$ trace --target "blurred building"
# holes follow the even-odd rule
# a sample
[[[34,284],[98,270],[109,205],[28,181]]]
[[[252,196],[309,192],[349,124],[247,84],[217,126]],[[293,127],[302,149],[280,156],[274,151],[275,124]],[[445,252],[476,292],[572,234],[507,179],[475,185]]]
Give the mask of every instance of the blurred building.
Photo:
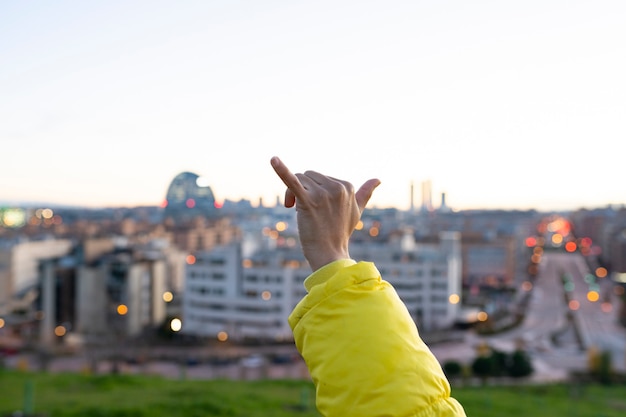
[[[482,235],[470,234],[464,234],[462,239],[463,265],[463,283],[466,288],[478,288],[482,287],[497,288],[509,288],[513,287],[515,283],[514,279],[516,270],[516,240],[511,236],[505,236],[489,239],[484,238]]]
[[[11,312],[28,290],[34,288],[38,281],[38,267],[40,262],[47,259],[51,259],[68,254],[72,247],[72,241],[65,239],[46,238],[37,240],[25,239],[0,241],[0,315]]]
[[[164,205],[164,219],[175,224],[180,224],[189,222],[197,218],[209,218],[216,217],[218,212],[216,205],[216,201],[212,190],[203,178],[194,173],[188,172],[182,172],[175,177],[170,184],[167,190]]]
[[[36,305],[39,312],[39,340],[46,345],[55,343],[56,338],[69,335],[88,342],[101,343],[120,336],[133,337],[152,331],[163,323],[166,317],[166,302],[163,295],[167,290],[167,266],[166,257],[127,246],[120,246],[119,240],[106,252],[94,253],[94,247],[109,248],[102,238],[95,242],[84,242],[75,246],[72,252],[60,257],[41,260],[38,270],[38,291],[40,295]],[[91,250],[90,256],[84,256]]]
[[[222,218],[210,220],[198,217],[186,223],[169,224],[167,230],[173,245],[182,250],[190,252],[211,250],[214,247],[228,244],[239,239],[241,235],[239,227],[232,224],[229,218]]]
[[[392,284],[421,330],[427,331],[450,328],[459,317],[462,303],[461,272],[462,272],[461,235],[457,232],[440,232],[435,238],[428,241],[417,241],[413,229],[407,229],[384,243],[363,242],[351,246],[350,253],[354,259],[374,262],[383,278]]]
[[[197,336],[242,341],[248,339],[256,339],[276,341],[289,340],[292,336],[287,320],[289,314],[304,294],[303,280],[311,273],[307,264],[301,261],[298,251],[277,251],[255,258],[243,258],[240,244],[232,244],[206,252],[197,252],[194,261],[187,266],[185,291],[183,298],[183,333]]]
[[[186,268],[185,290],[183,300],[183,333],[214,338],[228,337],[233,340],[257,339],[276,340],[290,339],[292,334],[287,321],[288,316],[305,293],[303,282],[310,273],[310,269],[298,248],[277,247],[271,250],[258,250],[245,257],[241,244],[231,244],[206,252],[198,252]],[[461,258],[460,237],[459,233],[442,233],[438,242],[431,244],[416,244],[410,237],[394,245],[378,245],[370,243],[355,244],[351,248],[352,257],[375,262],[383,278],[392,283],[414,319],[423,330],[433,330],[451,327],[459,315],[461,303]]]

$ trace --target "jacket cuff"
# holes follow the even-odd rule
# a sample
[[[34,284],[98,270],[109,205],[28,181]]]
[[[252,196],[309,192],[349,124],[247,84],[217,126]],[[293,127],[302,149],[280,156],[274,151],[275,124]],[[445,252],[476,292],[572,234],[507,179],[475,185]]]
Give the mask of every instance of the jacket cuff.
[[[338,272],[339,270],[356,264],[356,261],[349,259],[341,259],[329,263],[322,267],[318,269],[306,278],[304,282],[304,285],[307,291],[310,292],[312,288],[316,286],[325,282]]]

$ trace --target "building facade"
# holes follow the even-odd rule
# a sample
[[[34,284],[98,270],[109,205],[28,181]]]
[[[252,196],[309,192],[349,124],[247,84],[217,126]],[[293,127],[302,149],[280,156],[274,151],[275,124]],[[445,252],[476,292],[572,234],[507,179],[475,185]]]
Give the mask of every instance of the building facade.
[[[287,320],[288,316],[305,294],[303,283],[311,271],[298,249],[277,248],[271,251],[259,251],[248,257],[244,256],[241,244],[232,244],[207,252],[198,252],[186,268],[182,316],[184,333],[201,337],[237,340],[258,339],[277,341],[293,338]],[[460,235],[456,233],[442,233],[437,244],[418,244],[405,240],[399,245],[354,244],[350,249],[354,259],[373,261],[385,279],[393,285],[412,316],[422,330],[433,330],[447,328],[453,325],[459,314],[461,302],[461,262]]]

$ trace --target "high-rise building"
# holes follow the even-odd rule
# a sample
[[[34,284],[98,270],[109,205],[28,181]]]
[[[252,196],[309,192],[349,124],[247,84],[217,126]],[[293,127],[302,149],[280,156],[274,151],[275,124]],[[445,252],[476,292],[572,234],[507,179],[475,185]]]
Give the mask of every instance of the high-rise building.
[[[201,177],[194,173],[188,172],[182,172],[173,179],[168,188],[164,204],[164,219],[173,221],[176,224],[186,223],[198,217],[205,218],[215,217],[217,213],[216,201],[211,188]]]

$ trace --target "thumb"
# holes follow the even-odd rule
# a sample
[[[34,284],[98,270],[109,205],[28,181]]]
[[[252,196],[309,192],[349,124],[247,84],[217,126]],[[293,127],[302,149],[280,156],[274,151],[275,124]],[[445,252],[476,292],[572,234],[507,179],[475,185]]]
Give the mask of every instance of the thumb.
[[[362,212],[370,199],[373,193],[374,189],[380,185],[381,181],[377,179],[370,179],[363,184],[356,193],[355,196],[359,209]]]

